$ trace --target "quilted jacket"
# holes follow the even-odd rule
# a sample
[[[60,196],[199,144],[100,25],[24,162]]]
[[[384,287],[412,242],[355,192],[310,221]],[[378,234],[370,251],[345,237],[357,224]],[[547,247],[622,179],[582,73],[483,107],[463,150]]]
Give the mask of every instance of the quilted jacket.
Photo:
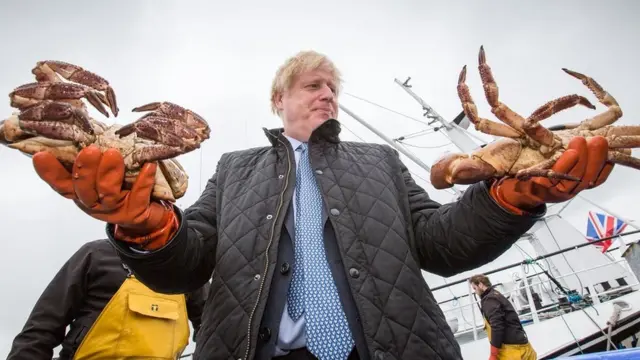
[[[339,139],[340,126],[337,120],[329,120],[315,131],[309,141],[310,160],[322,193],[328,220],[342,257],[342,268],[347,275],[348,291],[356,307],[361,328],[353,330],[364,334],[366,353],[360,358],[387,359],[461,359],[461,352],[445,319],[422,275],[422,270],[446,277],[478,267],[496,258],[510,247],[547,209],[543,206],[531,216],[516,216],[504,210],[489,196],[487,182],[472,185],[457,202],[441,205],[432,200],[424,190],[416,184],[395,150],[387,145],[344,142]],[[215,172],[198,200],[183,213],[176,207],[180,222],[178,233],[166,246],[152,253],[140,254],[113,238],[113,226],[107,225],[107,234],[117,246],[122,259],[143,282],[156,291],[171,293],[194,291],[211,278],[211,287],[197,341],[196,359],[253,359],[257,357],[260,329],[274,279],[281,273],[278,250],[295,184],[295,162],[293,150],[280,129],[264,130],[272,145],[222,154]]]

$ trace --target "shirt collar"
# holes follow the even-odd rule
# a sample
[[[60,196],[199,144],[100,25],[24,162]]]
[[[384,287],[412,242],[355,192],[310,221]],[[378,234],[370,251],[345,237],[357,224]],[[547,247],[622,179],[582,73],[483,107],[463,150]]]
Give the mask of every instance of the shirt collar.
[[[294,151],[302,144],[302,142],[296,139],[286,135],[284,135],[290,143]]]

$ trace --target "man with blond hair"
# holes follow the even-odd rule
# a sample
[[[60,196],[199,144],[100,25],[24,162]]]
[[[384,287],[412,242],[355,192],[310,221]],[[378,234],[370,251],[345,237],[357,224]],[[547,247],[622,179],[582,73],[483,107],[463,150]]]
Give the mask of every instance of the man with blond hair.
[[[270,145],[222,154],[212,177],[198,200],[186,210],[150,199],[157,164],[145,163],[132,190],[122,190],[122,156],[114,149],[103,152],[91,146],[78,153],[72,175],[49,153],[36,154],[32,159],[37,172],[54,190],[73,200],[85,213],[108,224],[106,230],[122,258],[140,280],[156,291],[170,293],[192,292],[211,278],[211,287],[193,359],[337,359],[462,359],[460,349],[420,271],[449,276],[483,265],[503,253],[546,212],[545,202],[565,201],[584,188],[602,183],[612,168],[605,164],[608,143],[603,139],[588,143],[582,137],[573,142],[553,170],[584,178],[577,189],[506,178],[481,182],[470,186],[458,202],[442,205],[430,199],[426,191],[416,184],[395,150],[385,145],[340,141],[338,115],[338,98],[342,75],[327,57],[314,51],[302,51],[285,62],[276,72],[271,93],[272,110],[282,119],[283,127],[264,131]]]

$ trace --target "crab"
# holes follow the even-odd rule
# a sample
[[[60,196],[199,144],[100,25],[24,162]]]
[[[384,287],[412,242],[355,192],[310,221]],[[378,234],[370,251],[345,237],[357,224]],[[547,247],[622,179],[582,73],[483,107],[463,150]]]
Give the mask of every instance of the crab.
[[[430,176],[432,185],[437,189],[449,188],[456,184],[466,185],[493,178],[512,177],[522,180],[539,177],[577,181],[581,180],[567,174],[554,172],[551,168],[567,148],[571,139],[578,136],[587,138],[601,136],[607,138],[609,149],[607,161],[640,170],[640,159],[632,156],[631,149],[640,146],[640,126],[617,126],[611,125],[622,117],[622,110],[614,97],[603,89],[594,79],[578,72],[564,68],[564,72],[581,81],[608,110],[575,124],[565,124],[546,128],[540,123],[554,114],[578,105],[591,109],[597,108],[584,97],[576,94],[563,96],[548,102],[538,108],[526,119],[498,100],[498,87],[488,64],[483,46],[479,52],[479,70],[486,98],[493,113],[502,123],[480,117],[466,82],[466,64],[459,75],[457,90],[465,114],[474,125],[475,129],[484,133],[501,138],[469,154],[454,153],[443,156],[433,164]]]
[[[78,66],[60,61],[39,61],[31,72],[37,77],[36,82],[17,87],[9,94],[11,106],[19,110],[0,123],[0,143],[10,148],[18,150],[29,156],[41,151],[51,152],[71,172],[76,157],[80,150],[92,144],[103,150],[116,147],[123,156],[126,170],[124,188],[131,188],[143,163],[158,161],[152,199],[174,202],[185,194],[188,186],[188,175],[175,157],[198,149],[201,143],[209,138],[210,130],[207,122],[199,114],[170,102],[153,102],[134,108],[133,112],[150,111],[128,125],[108,125],[89,116],[87,107],[82,100],[84,98],[107,118],[106,104],[116,118],[118,114],[115,92],[105,79]]]

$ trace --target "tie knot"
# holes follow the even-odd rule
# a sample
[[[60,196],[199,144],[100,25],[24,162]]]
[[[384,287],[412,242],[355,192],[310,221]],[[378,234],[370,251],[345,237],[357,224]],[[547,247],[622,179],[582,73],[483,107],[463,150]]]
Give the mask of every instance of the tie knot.
[[[298,150],[302,152],[306,151],[308,148],[308,144],[306,143],[302,143],[298,146],[297,150]]]

